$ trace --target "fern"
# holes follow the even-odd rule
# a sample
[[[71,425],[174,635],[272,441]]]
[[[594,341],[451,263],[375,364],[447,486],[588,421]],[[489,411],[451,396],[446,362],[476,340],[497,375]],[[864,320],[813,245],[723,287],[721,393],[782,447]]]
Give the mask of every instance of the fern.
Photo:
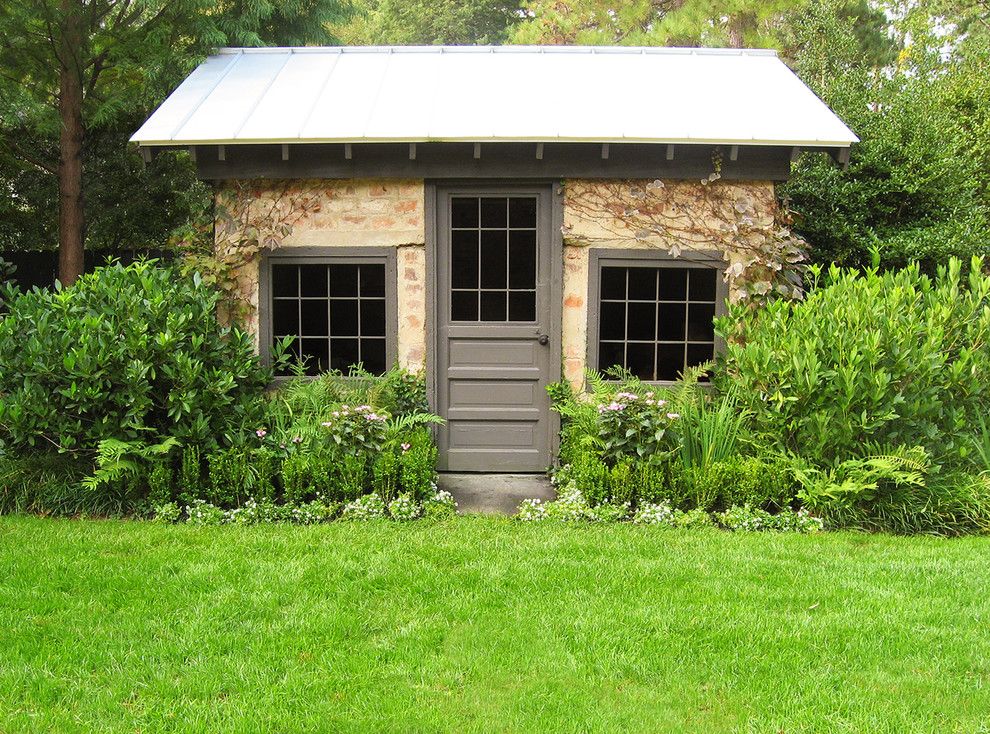
[[[82,480],[81,485],[87,491],[94,492],[125,479],[137,478],[146,464],[152,460],[166,455],[181,443],[174,437],[167,437],[164,441],[154,444],[146,444],[140,441],[124,441],[112,438],[101,440],[97,446],[96,468],[93,473]]]

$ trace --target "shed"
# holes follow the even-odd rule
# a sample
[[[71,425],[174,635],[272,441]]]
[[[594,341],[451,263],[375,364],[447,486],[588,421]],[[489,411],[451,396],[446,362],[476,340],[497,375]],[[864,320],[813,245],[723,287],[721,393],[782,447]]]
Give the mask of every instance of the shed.
[[[660,47],[373,47],[224,49],[202,62],[132,137],[149,157],[159,148],[189,148],[201,178],[212,181],[226,221],[275,227],[269,247],[241,264],[239,278],[262,355],[280,337],[296,335],[295,347],[313,372],[359,364],[376,373],[395,365],[425,370],[432,404],[448,422],[440,437],[442,471],[542,471],[552,460],[557,426],[544,388],[563,377],[580,387],[586,368],[625,367],[647,381],[669,382],[687,367],[710,360],[719,347],[712,325],[747,265],[747,251],[774,237],[777,210],[773,184],[787,178],[792,163],[802,151],[825,152],[844,165],[855,136],[771,51],[664,48]],[[221,227],[217,247],[223,252],[238,248],[237,233]]]

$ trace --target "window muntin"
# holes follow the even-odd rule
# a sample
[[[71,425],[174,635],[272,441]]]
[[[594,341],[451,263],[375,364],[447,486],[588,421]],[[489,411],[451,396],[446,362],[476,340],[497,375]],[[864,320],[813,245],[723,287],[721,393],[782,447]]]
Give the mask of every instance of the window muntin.
[[[450,265],[450,315],[453,322],[534,322],[536,317],[537,248],[537,198],[533,196],[456,196],[451,198]]]
[[[332,369],[346,372],[352,365],[360,364],[369,372],[381,375],[387,368],[387,278],[384,258],[362,261],[283,262],[273,261],[270,266],[271,306],[270,332],[273,343],[287,336],[296,336],[292,349],[293,355],[306,361],[306,374],[314,375]]]
[[[716,314],[719,294],[719,270],[713,267],[687,267],[646,262],[605,262],[601,263],[598,274],[598,325],[596,351],[598,370],[614,366],[623,366],[641,379],[652,381],[673,381],[687,368],[714,358],[716,341],[712,322]]]

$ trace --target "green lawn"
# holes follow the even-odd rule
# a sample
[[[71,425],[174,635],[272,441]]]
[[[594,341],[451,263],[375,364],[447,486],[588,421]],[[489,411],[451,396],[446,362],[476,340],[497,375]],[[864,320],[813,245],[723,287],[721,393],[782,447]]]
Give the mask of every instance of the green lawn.
[[[341,523],[317,527],[194,528],[108,521],[68,521],[0,517],[0,732],[41,731],[207,732],[394,731],[990,732],[990,538],[951,540],[853,535],[793,536],[670,531],[624,526],[524,525],[478,517],[409,525]]]

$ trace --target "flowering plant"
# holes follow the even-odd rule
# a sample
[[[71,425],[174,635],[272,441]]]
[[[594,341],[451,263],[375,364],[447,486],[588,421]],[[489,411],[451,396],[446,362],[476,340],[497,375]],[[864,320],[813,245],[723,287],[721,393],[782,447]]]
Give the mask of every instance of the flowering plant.
[[[599,404],[598,438],[601,442],[603,457],[613,463],[630,456],[646,459],[659,454],[667,454],[676,449],[676,439],[670,427],[681,417],[670,410],[667,402],[657,391],[648,389],[638,394],[624,391],[616,392],[608,403]]]

